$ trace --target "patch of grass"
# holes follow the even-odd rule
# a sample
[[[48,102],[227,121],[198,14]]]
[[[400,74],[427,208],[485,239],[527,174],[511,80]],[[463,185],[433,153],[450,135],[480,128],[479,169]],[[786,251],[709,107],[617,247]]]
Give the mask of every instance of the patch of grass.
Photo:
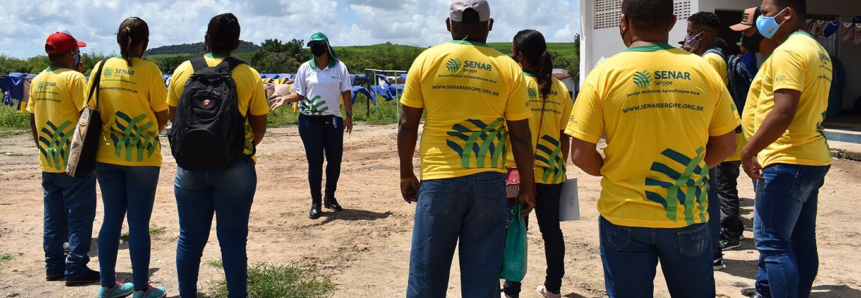
[[[0,129],[5,129],[22,130],[30,128],[30,117],[29,113],[20,114],[15,110],[10,107],[6,106],[0,106]]]
[[[204,264],[210,266],[218,268],[223,268],[223,261],[219,259],[220,260],[209,260],[204,262]]]
[[[151,227],[149,230],[150,235],[155,236],[165,234],[166,230],[164,227]]]
[[[336,288],[328,276],[322,275],[313,267],[283,266],[264,264],[256,264],[248,268],[248,297],[309,298],[318,298],[329,297],[335,292]],[[227,288],[225,279],[217,281],[211,297],[216,298],[227,297]]]
[[[125,232],[121,234],[120,239],[121,241],[128,242],[129,238],[129,233],[127,232]]]
[[[12,260],[14,257],[13,255],[6,253],[2,253],[4,254],[0,254],[0,263]]]

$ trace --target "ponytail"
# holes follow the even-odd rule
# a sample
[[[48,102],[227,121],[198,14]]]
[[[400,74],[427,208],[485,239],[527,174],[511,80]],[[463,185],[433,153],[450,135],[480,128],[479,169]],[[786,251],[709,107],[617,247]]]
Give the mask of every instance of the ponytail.
[[[522,30],[515,35],[513,42],[513,47],[516,52],[522,53],[524,58],[531,66],[535,68],[537,81],[539,86],[539,93],[542,99],[546,99],[550,93],[552,88],[552,72],[553,68],[551,55],[547,50],[546,42],[543,35],[539,32],[535,30]]]
[[[132,59],[133,57],[131,51],[132,47],[139,45],[148,41],[149,35],[149,29],[147,23],[142,19],[135,17],[131,17],[121,22],[117,35],[117,42],[120,47],[120,52],[122,57],[130,68],[132,65]]]
[[[540,56],[539,61],[537,65],[537,71],[536,75],[539,86],[539,92],[542,98],[542,99],[546,99],[550,93],[552,88],[553,83],[553,79],[552,75],[553,67],[551,54],[545,50]]]

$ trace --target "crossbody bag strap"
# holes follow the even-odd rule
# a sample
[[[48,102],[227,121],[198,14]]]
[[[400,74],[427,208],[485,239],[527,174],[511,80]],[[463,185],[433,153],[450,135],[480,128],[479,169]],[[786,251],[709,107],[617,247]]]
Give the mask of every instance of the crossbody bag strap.
[[[91,86],[89,95],[87,101],[88,106],[91,99],[92,99],[95,93],[95,105],[92,109],[98,110],[99,105],[98,104],[99,96],[99,92],[100,92],[98,88],[100,84],[103,68],[107,60],[102,60],[104,61],[99,62],[99,66],[98,66],[96,74],[93,79],[93,82]]]

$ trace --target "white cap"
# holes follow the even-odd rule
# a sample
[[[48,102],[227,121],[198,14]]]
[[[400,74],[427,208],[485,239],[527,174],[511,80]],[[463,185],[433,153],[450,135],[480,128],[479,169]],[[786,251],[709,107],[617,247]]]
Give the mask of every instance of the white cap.
[[[450,9],[449,17],[452,22],[463,22],[463,12],[467,9],[472,9],[479,13],[479,17],[481,22],[489,21],[490,17],[490,10],[488,2],[485,0],[453,0],[451,4]]]

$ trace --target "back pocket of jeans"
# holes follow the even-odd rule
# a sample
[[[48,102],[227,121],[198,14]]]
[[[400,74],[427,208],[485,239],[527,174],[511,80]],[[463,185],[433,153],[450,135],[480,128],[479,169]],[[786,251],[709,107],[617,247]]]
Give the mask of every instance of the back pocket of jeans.
[[[599,219],[601,244],[614,251],[618,251],[629,245],[631,240],[631,228],[614,225],[605,219]]]
[[[499,178],[494,178],[487,181],[481,181],[475,182],[475,187],[474,192],[476,196],[476,201],[479,217],[489,219],[497,219],[501,217],[507,217],[510,211],[506,197],[506,193],[504,176],[500,175]]]
[[[446,215],[450,213],[453,204],[456,199],[455,195],[457,188],[457,182],[453,179],[441,179],[439,180],[434,180],[422,181],[420,185],[418,203],[421,211],[430,215]]]
[[[686,256],[693,257],[701,255],[710,244],[708,224],[699,224],[691,229],[684,228],[677,230],[677,233],[679,241],[679,247],[680,253]]]

